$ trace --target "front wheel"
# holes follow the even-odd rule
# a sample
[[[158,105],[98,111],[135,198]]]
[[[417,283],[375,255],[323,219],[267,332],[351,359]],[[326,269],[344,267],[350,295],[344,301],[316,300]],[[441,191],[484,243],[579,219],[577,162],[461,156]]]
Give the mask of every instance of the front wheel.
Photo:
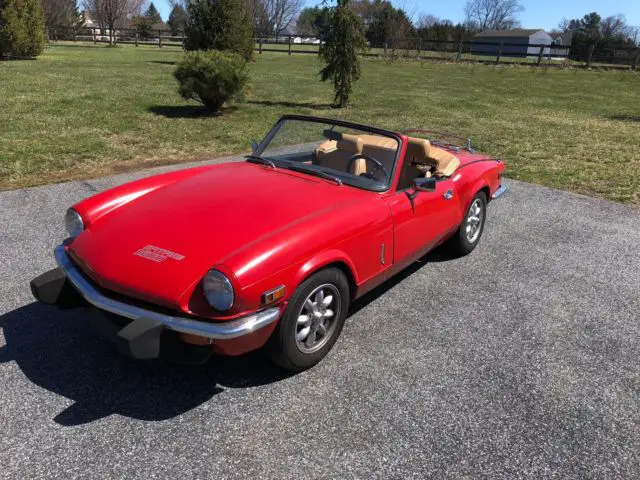
[[[486,212],[487,198],[485,192],[478,192],[473,198],[465,216],[457,232],[448,242],[448,246],[452,253],[459,256],[463,256],[468,254],[475,249],[482,235],[486,216]]]
[[[349,307],[349,284],[343,272],[335,268],[328,268],[312,275],[300,285],[291,298],[283,316],[267,345],[267,352],[275,363],[289,370],[300,371],[310,368],[321,361],[333,346],[341,332]]]

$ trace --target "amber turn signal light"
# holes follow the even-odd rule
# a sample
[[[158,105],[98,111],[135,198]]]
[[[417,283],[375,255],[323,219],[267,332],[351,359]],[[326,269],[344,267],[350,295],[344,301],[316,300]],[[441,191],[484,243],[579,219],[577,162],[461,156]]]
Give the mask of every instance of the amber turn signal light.
[[[285,293],[285,285],[276,288],[270,291],[263,293],[262,298],[262,305],[270,304],[284,297]]]

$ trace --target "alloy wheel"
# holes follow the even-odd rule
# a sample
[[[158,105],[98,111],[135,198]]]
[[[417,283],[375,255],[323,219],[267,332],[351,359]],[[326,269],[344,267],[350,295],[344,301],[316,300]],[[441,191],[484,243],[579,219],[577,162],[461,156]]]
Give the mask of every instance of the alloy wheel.
[[[309,294],[298,313],[296,329],[296,344],[299,350],[306,354],[315,352],[324,346],[331,337],[337,323],[336,319],[340,317],[341,300],[339,291],[333,284],[323,284],[316,288]]]
[[[476,198],[470,208],[467,217],[465,230],[468,243],[474,243],[479,237],[482,225],[483,215],[484,215],[482,202],[480,198]]]

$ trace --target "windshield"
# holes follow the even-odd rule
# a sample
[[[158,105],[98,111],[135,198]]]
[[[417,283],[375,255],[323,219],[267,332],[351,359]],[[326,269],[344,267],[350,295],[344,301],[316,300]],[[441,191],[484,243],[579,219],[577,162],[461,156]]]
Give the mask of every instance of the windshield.
[[[399,143],[394,137],[371,132],[366,130],[319,121],[295,119],[284,119],[279,122],[263,144],[253,153],[279,168],[286,168],[334,180],[338,183],[343,183],[370,190],[383,191],[389,187],[394,169]]]

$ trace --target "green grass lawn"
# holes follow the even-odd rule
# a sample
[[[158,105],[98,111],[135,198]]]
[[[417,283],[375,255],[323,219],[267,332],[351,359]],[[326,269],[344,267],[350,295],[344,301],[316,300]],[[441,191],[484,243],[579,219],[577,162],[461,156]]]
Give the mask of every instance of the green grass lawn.
[[[640,203],[640,75],[635,73],[534,68],[521,66],[497,66],[400,61],[392,63],[376,58],[363,59],[362,78],[356,85],[352,106],[342,110],[330,108],[332,85],[321,83],[317,75],[321,65],[314,55],[261,54],[251,66],[252,92],[248,102],[228,108],[223,116],[206,116],[197,105],[180,99],[172,73],[182,54],[181,49],[125,46],[109,48],[102,45],[58,43],[37,60],[0,62],[0,188],[14,188],[74,178],[85,178],[133,168],[205,158],[248,150],[251,139],[260,139],[279,116],[289,112],[341,118],[398,130],[413,126],[472,135],[478,150],[506,159],[510,177],[628,203]]]

